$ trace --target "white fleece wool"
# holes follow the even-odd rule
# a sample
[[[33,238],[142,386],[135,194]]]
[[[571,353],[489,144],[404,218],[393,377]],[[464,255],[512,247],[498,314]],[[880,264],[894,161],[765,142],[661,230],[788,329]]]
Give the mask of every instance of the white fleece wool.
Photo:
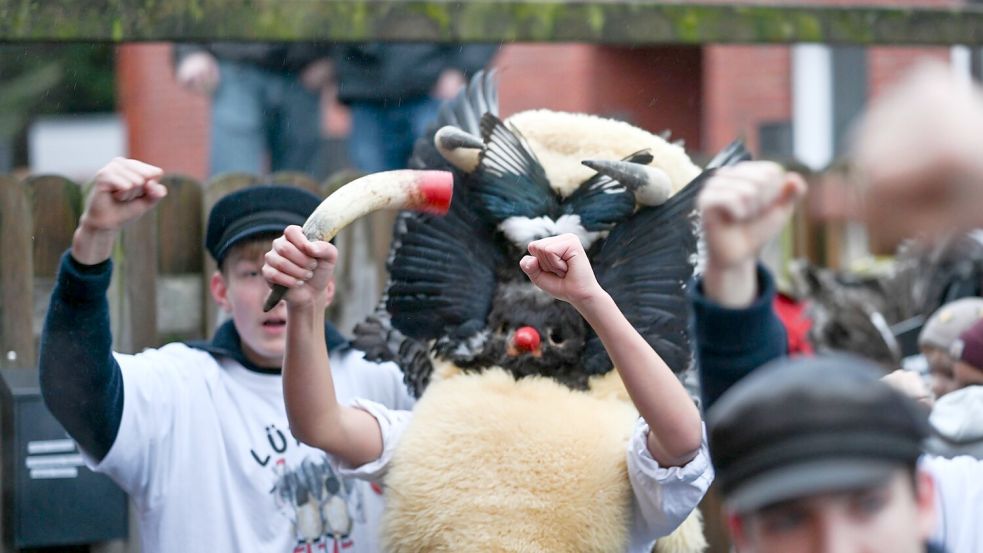
[[[515,126],[526,139],[544,167],[554,190],[564,197],[570,194],[583,182],[595,174],[593,170],[581,164],[582,160],[592,159],[609,160],[619,160],[637,151],[649,149],[654,158],[651,166],[660,168],[670,176],[673,194],[688,183],[700,173],[700,168],[694,164],[681,146],[672,144],[658,136],[624,122],[586,114],[559,112],[547,110],[531,110],[512,115],[505,122]]]
[[[469,551],[532,552],[622,552],[627,548],[632,494],[626,466],[626,450],[637,415],[618,378],[605,378],[597,394],[573,391],[549,379],[529,378],[518,380],[498,369],[476,374],[455,374],[444,366],[444,378],[432,383],[414,409],[414,419],[402,438],[387,476],[387,510],[383,531],[386,550],[395,553]],[[699,514],[690,517],[674,534],[659,541],[659,553],[695,553],[705,548]]]

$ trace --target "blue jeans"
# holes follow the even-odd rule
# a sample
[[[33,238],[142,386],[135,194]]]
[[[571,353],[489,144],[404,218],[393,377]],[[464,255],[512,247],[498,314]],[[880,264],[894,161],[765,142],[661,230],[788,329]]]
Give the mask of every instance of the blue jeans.
[[[320,109],[319,94],[305,89],[296,73],[279,73],[248,64],[220,61],[220,84],[213,97],[212,112],[210,170],[212,175],[233,170],[261,175],[267,171],[294,170],[313,175],[316,168],[316,158],[320,145]]]
[[[352,130],[349,139],[349,155],[356,168],[366,172],[374,172],[405,168],[413,149],[416,139],[424,134],[428,126],[436,117],[440,104],[438,100],[427,96],[419,98],[394,102],[369,102],[353,101],[349,103],[352,121]]]

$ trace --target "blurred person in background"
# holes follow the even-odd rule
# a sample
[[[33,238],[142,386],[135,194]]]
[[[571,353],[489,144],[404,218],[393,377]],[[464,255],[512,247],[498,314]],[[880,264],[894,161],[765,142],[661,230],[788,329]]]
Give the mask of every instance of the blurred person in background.
[[[936,400],[957,389],[953,373],[955,361],[950,354],[952,346],[962,332],[967,330],[983,317],[983,298],[964,298],[946,304],[934,312],[926,323],[918,337],[919,349],[928,362],[932,392]]]
[[[316,162],[321,140],[320,92],[331,81],[330,47],[314,43],[275,44],[267,43],[176,44],[174,51],[177,81],[186,89],[211,98],[210,175],[233,171],[260,174],[284,170],[294,170],[313,175],[317,168]]]
[[[892,253],[902,239],[918,237],[936,239],[952,232],[983,227],[983,93],[977,84],[962,82],[949,67],[937,62],[925,62],[876,100],[862,118],[853,135],[852,158],[857,172],[863,215],[874,253]]]
[[[803,179],[770,162],[747,162],[720,170],[708,180],[698,201],[706,246],[706,269],[691,288],[694,335],[705,409],[709,414],[710,447],[736,541],[747,551],[952,551],[983,551],[983,538],[977,514],[983,507],[983,462],[966,456],[948,459],[911,450],[927,432],[927,410],[915,408],[868,374],[877,372],[868,361],[820,358],[799,363],[776,361],[790,373],[759,367],[786,357],[786,334],[771,305],[776,290],[772,276],[757,260],[762,247],[787,225],[797,199],[804,195]]]
[[[961,455],[968,455],[983,460],[983,321],[976,318],[974,324],[960,334],[953,342],[951,348],[953,390],[936,401],[930,417],[933,433],[926,446],[929,452],[946,457],[955,457]]]
[[[422,136],[428,125],[435,119],[441,101],[452,98],[468,81],[473,74],[487,66],[495,54],[498,46],[477,44],[393,43],[364,43],[338,46],[334,52],[338,99],[351,110],[352,128],[349,138],[349,154],[352,162],[359,171],[372,172],[405,168],[417,138]]]

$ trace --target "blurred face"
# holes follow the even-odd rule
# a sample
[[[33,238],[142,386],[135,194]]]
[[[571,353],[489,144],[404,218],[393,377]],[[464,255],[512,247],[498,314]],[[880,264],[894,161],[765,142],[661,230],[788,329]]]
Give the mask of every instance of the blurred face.
[[[954,391],[957,387],[954,377],[954,360],[945,350],[931,346],[926,346],[922,348],[922,352],[925,356],[929,366],[930,377],[932,390],[936,398],[939,398],[950,392]]]
[[[285,349],[287,313],[286,304],[282,301],[266,314],[261,308],[271,288],[260,273],[264,262],[263,254],[271,248],[271,240],[260,243],[247,243],[244,247],[235,246],[225,259],[223,270],[214,274],[211,280],[211,292],[218,305],[230,315],[239,334],[245,357],[257,366],[265,368],[281,368]],[[328,293],[333,295],[333,284],[328,286]]]
[[[961,388],[973,385],[983,385],[983,371],[961,361],[957,361],[954,365],[953,374],[953,379],[955,388]]]
[[[917,493],[912,487],[911,477],[905,469],[899,469],[888,482],[877,486],[844,492],[817,495],[780,503],[745,515],[732,515],[731,520],[732,532],[739,551],[749,553],[910,553],[923,551],[934,524],[934,501],[931,477],[919,473]]]

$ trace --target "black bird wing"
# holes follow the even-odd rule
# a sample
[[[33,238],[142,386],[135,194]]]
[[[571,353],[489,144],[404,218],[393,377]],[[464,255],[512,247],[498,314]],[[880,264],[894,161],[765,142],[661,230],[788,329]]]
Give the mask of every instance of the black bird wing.
[[[498,114],[498,97],[494,71],[479,71],[454,99],[444,103],[435,121],[424,136],[417,140],[409,164],[410,168],[448,170],[454,174],[453,201],[446,217],[410,212],[400,213],[395,224],[388,268],[390,273],[384,296],[374,313],[356,327],[354,345],[365,352],[368,359],[375,361],[393,361],[402,369],[407,386],[417,397],[424,391],[433,370],[429,354],[433,341],[440,340],[445,344],[454,344],[484,327],[495,289],[495,267],[501,255],[495,247],[490,226],[476,215],[472,200],[463,184],[466,175],[445,161],[434,145],[433,138],[438,129],[450,124],[478,137],[481,133],[480,122],[483,114]]]
[[[456,178],[460,176],[461,172],[446,162],[437,150],[433,142],[436,131],[445,126],[455,126],[477,137],[481,136],[480,121],[485,112],[497,116],[499,112],[496,71],[477,71],[466,88],[461,90],[455,98],[444,103],[439,110],[437,118],[425,134],[414,143],[414,150],[409,162],[409,167],[416,169],[433,169],[454,170]]]
[[[357,324],[354,329],[353,347],[364,352],[367,360],[377,362],[394,362],[403,372],[405,384],[415,397],[419,397],[429,381],[429,377],[433,369],[429,354],[429,347],[427,342],[410,338],[392,327],[391,317],[386,310],[387,297],[383,297],[375,311],[362,322]]]
[[[510,217],[523,217],[534,218],[542,216],[556,217],[558,209],[558,200],[550,185],[544,169],[539,161],[519,132],[503,123],[497,116],[487,113],[480,119],[481,137],[486,145],[480,156],[479,166],[467,180],[468,188],[473,192],[479,211],[494,222],[499,223]]]
[[[392,327],[409,339],[428,344],[437,340],[453,351],[459,346],[465,349],[484,328],[496,288],[496,267],[502,263],[502,247],[495,241],[492,228],[475,214],[467,193],[460,184],[455,184],[454,199],[447,215],[441,216],[411,212],[403,212],[397,221],[389,267],[390,276],[386,292],[386,309],[391,317]],[[404,368],[404,377],[414,393],[421,393],[429,381],[431,367],[416,363]],[[411,348],[403,345],[403,356],[418,354]]]
[[[698,239],[698,225],[695,212],[696,199],[706,180],[716,168],[749,159],[749,155],[741,142],[734,142],[713,159],[704,171],[662,205],[642,208],[624,222],[614,228],[591,258],[599,282],[609,293],[628,319],[673,371],[679,373],[690,367],[692,357],[688,327],[688,307],[685,293],[696,263]],[[585,367],[589,374],[603,374],[611,370],[612,363],[595,333],[588,337],[584,355]]]
[[[609,230],[632,214],[636,205],[635,195],[627,186],[605,175],[598,173],[582,184],[562,202],[561,211],[564,214],[576,215],[580,217],[580,222],[584,229],[592,232]],[[648,165],[654,158],[648,150],[642,150],[625,157],[623,161]]]

